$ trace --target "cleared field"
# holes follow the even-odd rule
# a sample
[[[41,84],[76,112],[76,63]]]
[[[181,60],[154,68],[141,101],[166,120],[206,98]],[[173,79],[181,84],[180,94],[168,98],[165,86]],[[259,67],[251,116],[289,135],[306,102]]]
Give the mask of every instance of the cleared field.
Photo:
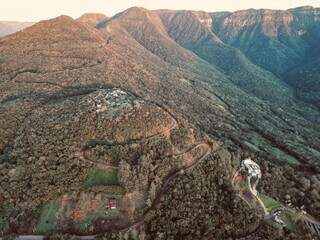
[[[94,187],[95,186],[114,185],[119,185],[118,176],[118,169],[114,168],[109,168],[111,169],[95,169],[90,171],[87,176],[86,180],[84,184],[86,188]]]
[[[8,228],[8,223],[6,213],[5,211],[0,209],[0,233],[4,231]]]
[[[260,194],[259,192],[259,197],[264,204],[267,209],[269,212],[273,210],[281,207],[282,205],[278,202],[272,198],[267,196],[263,194]]]
[[[54,230],[57,219],[57,213],[59,209],[59,205],[57,202],[53,201],[51,201],[43,206],[41,212],[40,218],[38,223],[36,226],[36,232],[43,233],[45,233]]]

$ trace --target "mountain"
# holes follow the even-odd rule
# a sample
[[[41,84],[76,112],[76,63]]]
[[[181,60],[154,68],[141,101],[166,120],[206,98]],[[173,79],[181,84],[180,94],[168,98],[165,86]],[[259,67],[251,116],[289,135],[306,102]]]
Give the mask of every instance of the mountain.
[[[0,37],[2,37],[16,32],[21,30],[34,24],[35,23],[29,22],[24,22],[6,21],[0,21]]]
[[[319,20],[318,15],[320,10],[312,7],[300,7],[302,8],[290,9],[285,11],[264,9],[258,10],[252,9],[234,12],[235,13],[210,13],[214,22],[213,27],[214,32],[225,42],[240,49],[248,58],[256,64],[278,75],[280,75],[284,73],[301,62],[304,57],[312,51],[313,47],[316,45],[319,38]]]
[[[84,14],[77,19],[77,21],[79,21],[83,23],[85,23],[93,27],[97,26],[96,25],[104,20],[108,19],[109,18],[105,15],[100,13],[87,13],[85,14]]]
[[[292,86],[296,91],[297,96],[302,99],[313,104],[319,108],[320,106],[320,70],[319,66],[320,62],[320,56],[319,52],[315,51],[312,57],[305,62],[296,67],[292,70],[285,74],[284,78],[286,82]]]
[[[263,174],[260,191],[280,201],[288,194],[296,206],[304,204],[307,211],[318,217],[320,213],[319,199],[320,113],[314,106],[299,100],[292,92],[292,88],[270,72],[258,66],[237,49],[223,42],[211,26],[210,15],[200,12],[159,10],[155,11],[134,7],[96,24],[64,16],[40,22],[25,30],[0,39],[0,177],[0,225],[1,233],[23,235],[65,233],[80,235],[113,234],[118,230],[127,235],[138,233],[148,239],[228,239],[273,239],[277,237],[301,239],[306,236],[299,229],[291,234],[279,233],[266,225],[261,208],[250,206],[239,197],[233,179],[242,159],[250,156],[260,164]],[[127,231],[130,227],[136,231]]]
[[[212,30],[212,20],[208,13],[187,11],[170,12],[160,11],[159,14],[164,23],[168,33],[175,41],[185,48],[193,52],[203,59],[211,64],[228,76],[233,82],[243,90],[253,94],[257,97],[266,100],[283,102],[287,101],[291,94],[290,89],[286,88],[282,82],[271,73],[255,65],[247,59],[241,51],[228,45],[223,43],[215,34]]]
[[[305,101],[313,103],[319,106],[318,91],[318,81],[316,77],[311,79],[310,75],[314,75],[314,60],[314,49],[317,49],[318,43],[320,39],[320,9],[307,6],[283,11],[263,9],[259,10],[252,9],[239,11],[232,13],[225,12],[217,13],[210,13],[213,22],[212,29],[222,41],[229,45],[239,49],[254,63],[282,78],[290,85],[294,88],[298,97]],[[302,83],[301,76],[307,78]],[[315,87],[315,89],[311,89],[310,85]],[[311,66],[306,66],[306,62]],[[300,76],[298,72],[302,73]]]

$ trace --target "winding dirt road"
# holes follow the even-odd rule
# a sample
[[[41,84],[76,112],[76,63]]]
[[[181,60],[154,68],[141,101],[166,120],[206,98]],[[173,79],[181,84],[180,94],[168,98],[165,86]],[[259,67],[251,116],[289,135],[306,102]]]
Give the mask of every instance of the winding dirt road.
[[[125,226],[120,229],[116,229],[119,231],[127,231],[127,230],[136,228],[143,224],[145,218],[147,214],[155,208],[160,201],[161,200],[161,196],[168,190],[168,187],[171,181],[179,174],[181,170],[187,171],[192,169],[198,165],[203,160],[212,153],[212,150],[210,146],[206,143],[200,143],[187,150],[186,152],[179,154],[176,156],[181,156],[197,148],[202,148],[202,153],[200,157],[194,161],[189,165],[174,170],[167,175],[161,188],[157,193],[155,199],[152,204],[150,208],[148,208],[141,218],[135,222],[126,226]],[[47,236],[43,235],[21,235],[17,237],[16,236],[16,240],[43,240],[47,238]],[[76,237],[82,240],[87,240],[96,239],[94,238],[98,235],[79,236],[81,235],[77,236]]]
[[[79,153],[77,154],[80,158],[82,160],[96,164],[106,167],[107,166],[102,163],[92,160],[86,156],[86,150],[88,150],[88,148],[93,147],[100,145],[112,147],[115,146],[123,146],[133,144],[140,144],[144,142],[149,141],[153,139],[163,135],[166,136],[170,135],[171,131],[176,128],[178,128],[178,122],[176,118],[169,112],[163,108],[159,106],[156,107],[160,108],[164,111],[170,116],[172,120],[171,125],[164,130],[162,132],[151,135],[151,136],[134,139],[132,139],[122,142],[111,142],[106,140],[96,139],[92,139],[85,144],[81,149]],[[107,167],[111,168],[113,167],[109,166]]]
[[[170,172],[168,174],[163,181],[163,185],[157,193],[155,199],[152,204],[150,208],[148,208],[140,219],[133,223],[123,227],[120,229],[116,229],[119,231],[125,231],[129,229],[135,228],[141,225],[144,221],[146,215],[155,208],[160,201],[163,194],[167,191],[169,184],[182,170],[187,171],[192,169],[196,166],[209,155],[211,154],[212,150],[210,146],[206,143],[200,143],[195,145],[188,149],[184,152],[166,157],[180,157],[186,154],[190,153],[194,150],[200,148],[201,150],[201,155],[199,158],[195,159],[186,165],[178,169],[174,169]],[[155,134],[146,138],[137,139],[133,139],[125,142],[110,142],[103,140],[97,140],[95,139],[85,145],[80,151],[79,155],[80,159],[86,161],[103,166],[109,168],[113,167],[99,162],[93,161],[86,156],[85,151],[90,147],[98,145],[115,146],[120,145],[124,145],[136,143],[142,143],[153,139],[163,135],[168,136],[172,130],[178,127],[178,122],[172,114],[162,108],[165,111],[172,117],[172,124],[166,129],[160,133]],[[46,235],[21,235],[16,237],[17,240],[39,240],[46,239]],[[86,236],[77,236],[77,238],[85,240],[95,239],[96,235],[90,235]]]
[[[168,189],[169,183],[179,174],[181,170],[187,171],[192,169],[198,165],[203,160],[212,153],[212,150],[209,145],[205,143],[202,143],[195,146],[191,149],[190,149],[186,152],[184,154],[195,149],[195,148],[202,147],[205,149],[201,157],[194,161],[190,165],[181,167],[181,168],[174,170],[167,175],[161,188],[157,193],[155,199],[152,204],[150,208],[144,213],[142,218],[134,223],[125,227],[125,228],[121,229],[121,231],[125,231],[131,228],[135,228],[142,224],[147,214],[155,208],[159,203],[161,199],[161,197]]]
[[[269,213],[265,205],[258,195],[254,193],[249,179],[250,176],[247,176],[246,183],[247,181],[249,191],[250,193],[250,198],[256,199],[263,211],[265,216],[269,215]],[[243,177],[241,174],[240,168],[239,170],[237,170],[232,180],[232,185],[236,188],[243,179]],[[246,199],[249,197],[242,194],[241,195],[241,190],[238,195],[243,200],[251,207],[252,205],[249,199]]]
[[[295,225],[298,221],[302,221],[309,230],[313,233],[319,236],[320,236],[320,223],[314,219],[314,218],[307,214],[303,214],[302,212],[298,212],[295,210],[283,205],[283,204],[279,203],[280,207],[277,208],[292,214],[296,219],[291,224]],[[272,214],[273,210],[272,209],[270,214],[265,205],[261,199],[258,194],[254,194],[254,193],[251,186],[248,186],[248,188],[251,194],[250,197],[245,195],[246,194],[241,194],[241,190],[239,193],[239,197],[243,200],[251,207],[253,205],[249,198],[255,198],[263,210],[264,212],[264,218],[269,220],[273,219],[273,221],[281,225],[281,221],[283,223],[282,227],[288,225],[280,219],[276,220],[277,216]],[[235,174],[232,180],[233,187],[237,187],[243,179],[243,177],[240,172],[240,168]],[[250,181],[246,181],[248,185],[250,184]],[[248,180],[249,176],[247,176]]]

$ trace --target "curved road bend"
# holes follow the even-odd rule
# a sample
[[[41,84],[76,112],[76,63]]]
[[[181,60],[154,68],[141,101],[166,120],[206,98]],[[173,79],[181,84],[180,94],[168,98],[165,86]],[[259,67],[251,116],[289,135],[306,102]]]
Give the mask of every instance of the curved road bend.
[[[152,210],[153,210],[160,201],[161,197],[166,191],[168,188],[169,183],[178,175],[181,170],[187,171],[194,168],[195,167],[203,160],[209,155],[213,152],[210,146],[206,143],[201,143],[181,154],[177,154],[180,156],[189,152],[196,148],[203,147],[204,147],[204,151],[201,157],[188,166],[185,166],[175,170],[168,174],[160,190],[157,192],[156,197],[152,204],[150,208],[148,208],[141,218],[142,219],[140,219],[134,223],[123,227],[123,228],[119,229],[119,231],[123,231],[127,230],[131,228],[135,228],[142,224],[144,221],[145,216]],[[42,235],[21,235],[16,238],[16,240],[42,240],[46,239],[46,236]],[[88,240],[95,239],[96,235],[90,235],[86,236],[75,236],[82,240]]]
[[[184,153],[185,154],[200,146],[205,146],[205,151],[203,155],[198,159],[188,166],[181,167],[180,169],[173,170],[172,172],[167,175],[161,188],[157,193],[155,199],[152,203],[151,207],[147,209],[145,213],[143,214],[142,218],[133,224],[122,229],[121,230],[121,231],[126,230],[137,227],[144,222],[144,219],[147,214],[157,206],[161,199],[161,196],[165,193],[168,188],[170,182],[179,174],[181,170],[187,171],[194,168],[195,167],[203,160],[212,153],[212,149],[209,145],[205,143],[201,143],[189,150]]]
[[[161,107],[157,106],[167,113],[171,118],[172,120],[171,126],[170,126],[163,131],[159,133],[154,134],[145,138],[132,139],[124,142],[110,142],[106,140],[92,139],[88,141],[90,142],[83,146],[78,154],[81,160],[87,161],[96,164],[104,164],[94,161],[93,161],[85,156],[85,152],[89,147],[93,147],[98,145],[111,146],[109,147],[116,146],[122,146],[137,143],[142,143],[153,139],[158,137],[162,135],[165,135],[169,133],[174,129],[178,127],[178,123],[176,118],[169,112]]]
[[[255,198],[258,202],[262,209],[263,209],[265,216],[269,215],[269,213],[266,207],[263,202],[258,195],[259,194],[255,194],[251,185],[250,178],[250,176],[247,176],[247,182],[251,196]],[[240,173],[240,168],[235,174],[232,180],[232,185],[235,186],[236,186],[236,184],[235,182],[237,177],[241,176]],[[244,196],[242,196],[239,192],[238,196],[242,199],[250,206],[250,203],[246,200]]]
[[[292,212],[294,214],[298,214],[299,217],[297,218],[304,222],[304,224],[308,227],[310,231],[319,236],[320,236],[320,222],[319,222],[315,220],[311,217],[295,211],[281,204],[280,204],[282,207],[288,211]],[[264,211],[265,217],[269,218],[268,217],[270,214],[265,206],[263,202],[258,195],[259,194],[256,195],[253,193],[252,188],[253,187],[249,186],[250,193],[255,197]],[[235,187],[236,183],[235,182],[237,177],[240,175],[240,168],[235,174],[232,180],[232,183]],[[239,194],[240,198],[243,199],[250,207],[250,203],[246,200],[244,196],[241,196],[241,194]],[[250,182],[248,179],[248,184],[250,184]]]

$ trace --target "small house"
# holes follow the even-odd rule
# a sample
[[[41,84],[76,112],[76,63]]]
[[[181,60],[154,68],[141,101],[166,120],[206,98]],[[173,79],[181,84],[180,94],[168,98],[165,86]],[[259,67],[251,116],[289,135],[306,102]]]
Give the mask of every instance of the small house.
[[[109,209],[116,209],[117,207],[117,203],[116,199],[112,198],[113,199],[109,199],[108,206]]]

